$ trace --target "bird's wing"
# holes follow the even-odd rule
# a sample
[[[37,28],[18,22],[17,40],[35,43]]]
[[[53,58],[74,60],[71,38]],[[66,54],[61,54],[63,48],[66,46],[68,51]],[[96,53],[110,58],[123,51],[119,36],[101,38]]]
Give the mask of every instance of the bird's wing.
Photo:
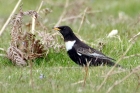
[[[106,56],[102,53],[92,48],[84,48],[80,47],[76,49],[77,51],[78,56],[79,55],[83,55],[91,57],[93,57],[101,59],[113,60],[115,60],[111,58]]]

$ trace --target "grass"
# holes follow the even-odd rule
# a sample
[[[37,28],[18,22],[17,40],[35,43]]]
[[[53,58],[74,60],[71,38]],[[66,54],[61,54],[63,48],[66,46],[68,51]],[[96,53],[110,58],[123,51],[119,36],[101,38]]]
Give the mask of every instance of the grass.
[[[113,87],[110,93],[139,93],[140,91],[139,87],[140,81],[140,72],[136,70],[136,72],[131,75],[125,80],[117,85],[114,85],[117,80],[118,82],[128,75],[132,73],[131,71],[140,64],[140,57],[138,56],[129,57],[121,60],[119,64],[128,69],[123,72],[119,69],[115,68],[99,91],[96,91],[101,84],[107,75],[111,68],[106,66],[105,67],[99,66],[101,67],[89,67],[89,75],[86,82],[86,84],[83,88],[83,83],[80,83],[84,78],[85,73],[84,68],[80,67],[70,60],[65,50],[61,48],[61,51],[57,53],[51,48],[48,56],[34,60],[33,69],[33,83],[34,87],[32,88],[29,83],[30,83],[30,70],[29,66],[21,68],[16,66],[13,66],[10,61],[6,58],[0,56],[0,93],[23,93],[27,92],[32,93],[65,93],[65,92],[70,93],[76,93],[74,92],[81,93],[109,93],[109,88]],[[69,5],[66,10],[66,13],[63,18],[67,18],[72,16],[76,16],[83,12],[88,6],[88,11],[92,13],[86,13],[86,16],[79,33],[77,31],[81,23],[81,19],[77,18],[74,20],[68,20],[60,23],[60,25],[69,25],[80,38],[93,47],[99,50],[98,43],[101,42],[105,44],[102,50],[105,54],[117,60],[121,57],[131,43],[130,44],[129,40],[140,31],[139,12],[140,12],[139,7],[140,5],[138,0],[90,0],[86,1],[82,0],[78,1],[73,0],[69,0]],[[56,1],[54,0],[48,0],[44,2],[43,8],[49,8],[53,11],[51,13],[41,19],[42,23],[45,19],[49,19],[45,24],[47,28],[51,31],[51,28],[58,22],[59,18],[64,10],[65,2],[67,1],[63,0]],[[0,8],[2,12],[0,16],[0,22],[2,26],[14,7],[17,1],[16,0],[12,0],[8,3],[5,1],[0,1],[2,4]],[[10,26],[8,26],[0,38],[0,48],[8,49],[10,40]],[[37,10],[41,1],[39,0],[33,1],[33,4],[27,0],[23,0],[23,10],[31,10],[29,9]],[[135,42],[129,50],[125,56],[136,55],[134,54],[139,54],[140,49],[139,36],[138,36]],[[113,29],[117,29],[119,31],[118,35],[120,36],[121,42],[116,38],[107,38],[108,33]],[[44,78],[40,78],[40,74],[44,74]],[[61,38],[59,43],[64,44]],[[0,51],[0,54],[5,52]]]

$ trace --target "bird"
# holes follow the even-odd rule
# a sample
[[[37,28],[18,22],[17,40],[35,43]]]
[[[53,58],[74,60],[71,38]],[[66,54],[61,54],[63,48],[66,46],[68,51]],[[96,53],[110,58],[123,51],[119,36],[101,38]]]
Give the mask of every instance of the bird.
[[[66,49],[67,53],[71,59],[73,61],[77,64],[81,66],[99,66],[103,65],[104,67],[104,65],[111,66],[122,67],[118,64],[115,64],[115,59],[112,58],[107,56],[101,52],[93,48],[86,44],[77,37],[69,26],[60,26],[56,27],[53,27],[54,30],[59,31],[62,35],[64,39]]]

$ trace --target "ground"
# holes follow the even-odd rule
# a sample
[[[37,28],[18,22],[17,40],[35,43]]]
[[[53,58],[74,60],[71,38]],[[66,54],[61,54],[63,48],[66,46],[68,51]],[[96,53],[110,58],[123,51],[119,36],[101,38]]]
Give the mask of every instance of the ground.
[[[124,70],[116,68],[112,69],[112,67],[104,66],[94,67],[90,67],[88,72],[88,76],[85,84],[83,87],[83,81],[85,76],[85,72],[84,68],[79,66],[70,60],[64,48],[63,48],[56,52],[54,49],[50,48],[49,54],[42,58],[38,58],[33,61],[32,77],[31,79],[30,66],[24,67],[13,66],[10,60],[0,55],[0,93],[23,93],[27,92],[32,93],[47,93],[45,92],[54,93],[90,93],[135,93],[139,93],[140,91],[139,87],[140,83],[140,68],[135,69],[139,66],[140,62],[139,51],[140,51],[139,34],[134,40],[130,41],[133,37],[139,33],[140,29],[140,24],[139,20],[140,12],[139,7],[140,5],[139,0],[88,0],[87,1],[83,0],[76,1],[74,0],[58,0],[60,1],[52,0],[44,0],[41,10],[46,8],[51,11],[46,15],[40,13],[40,20],[46,27],[48,32],[55,32],[51,29],[58,23],[62,16],[62,19],[59,25],[67,25],[71,27],[76,35],[86,43],[91,46],[99,50],[101,49],[102,52],[110,57],[114,58],[121,65],[126,69]],[[0,5],[1,12],[0,19],[0,29],[2,27],[12,11],[16,4],[18,0],[11,0],[9,1],[0,1],[3,5]],[[5,50],[9,47],[10,43],[10,37],[11,25],[8,25],[0,37],[0,48],[4,48]],[[33,10],[37,10],[40,5],[41,0],[24,0],[21,2],[23,11]],[[115,29],[118,30],[118,34],[111,38],[107,37],[110,32]],[[63,39],[59,33],[56,37],[58,38],[58,44],[64,45]],[[4,54],[6,53],[0,50],[0,54]],[[104,44],[105,45],[101,48],[100,44]],[[20,8],[15,12],[18,13]],[[31,85],[31,80],[33,82]],[[24,21],[28,21],[30,19]],[[41,29],[37,29],[38,31]],[[111,71],[113,72],[109,73]]]

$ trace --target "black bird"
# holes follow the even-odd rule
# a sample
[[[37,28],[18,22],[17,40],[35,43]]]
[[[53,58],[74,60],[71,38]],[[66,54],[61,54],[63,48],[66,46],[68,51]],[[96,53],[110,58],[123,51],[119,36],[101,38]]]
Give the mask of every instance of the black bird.
[[[80,65],[83,66],[96,66],[103,65],[114,66],[115,64],[114,62],[115,60],[109,57],[108,57],[99,51],[92,48],[86,44],[84,43],[76,37],[76,36],[73,32],[71,28],[68,26],[60,26],[58,27],[54,27],[53,29],[58,31],[63,35],[65,44],[66,45],[66,49],[69,56],[75,63]],[[120,67],[120,65],[116,64],[116,67]]]

